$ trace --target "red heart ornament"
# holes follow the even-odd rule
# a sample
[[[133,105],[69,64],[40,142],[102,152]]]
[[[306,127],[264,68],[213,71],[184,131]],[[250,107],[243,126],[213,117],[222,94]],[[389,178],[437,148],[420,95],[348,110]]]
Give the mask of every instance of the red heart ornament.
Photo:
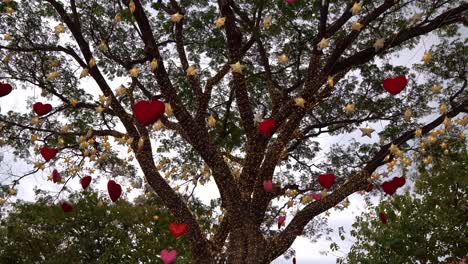
[[[11,85],[10,84],[0,83],[0,97],[2,97],[8,95],[12,90],[13,89]]]
[[[259,132],[265,136],[269,136],[272,132],[275,127],[275,120],[272,118],[271,118],[259,123],[258,128]]]
[[[387,181],[382,184],[382,188],[385,193],[389,195],[393,195],[396,191],[398,187],[393,180],[391,181]]]
[[[286,216],[279,216],[277,222],[278,220],[278,229],[280,229],[283,225],[286,219]]]
[[[47,114],[52,111],[52,105],[48,104],[43,104],[40,102],[33,104],[33,111],[39,116],[43,116]]]
[[[296,257],[293,257],[292,262],[294,263],[292,264],[296,264]]]
[[[379,217],[381,221],[383,224],[387,224],[387,217],[385,213],[384,212],[380,212],[379,215]]]
[[[112,180],[109,180],[107,186],[109,195],[112,202],[116,202],[119,198],[122,192],[122,190],[121,185]]]
[[[68,213],[73,211],[73,208],[71,204],[65,201],[62,201],[60,205],[63,211],[63,212]]]
[[[322,199],[322,194],[320,193],[312,193],[311,196],[311,198],[315,200],[319,200]]]
[[[91,176],[86,176],[82,178],[80,182],[82,186],[83,189],[85,189],[90,185],[92,178]]]
[[[267,192],[272,192],[273,188],[273,184],[271,180],[265,180],[263,183],[263,187],[266,193]]]
[[[133,107],[133,113],[135,117],[143,126],[147,126],[152,124],[162,117],[164,115],[165,109],[165,104],[162,102],[157,100],[150,102],[144,100],[137,102]]]
[[[160,256],[164,264],[169,264],[176,260],[177,254],[176,250],[174,250],[168,251],[167,249],[163,249],[160,253]]]
[[[183,224],[171,223],[169,226],[169,230],[172,235],[177,238],[183,235],[187,232],[187,224],[181,223]]]
[[[395,184],[397,187],[397,188],[401,187],[405,185],[406,181],[405,177],[401,176],[403,177],[394,177],[392,180]]]
[[[326,174],[323,174],[318,176],[318,181],[321,186],[326,189],[328,189],[332,187],[336,182],[336,177],[334,174],[330,173]]]
[[[54,183],[58,183],[56,182],[60,183],[61,179],[61,176],[59,172],[55,169],[54,168],[52,175],[52,179]]]
[[[45,160],[47,162],[52,159],[57,155],[58,151],[57,149],[53,148],[48,148],[47,146],[43,146],[40,151],[40,152],[42,156]]]
[[[393,95],[396,95],[402,91],[406,86],[408,82],[408,81],[404,75],[401,75],[394,78],[387,78],[382,82],[383,84],[383,88],[388,92]]]
[[[292,4],[296,2],[296,0],[286,0],[284,1],[288,4]]]

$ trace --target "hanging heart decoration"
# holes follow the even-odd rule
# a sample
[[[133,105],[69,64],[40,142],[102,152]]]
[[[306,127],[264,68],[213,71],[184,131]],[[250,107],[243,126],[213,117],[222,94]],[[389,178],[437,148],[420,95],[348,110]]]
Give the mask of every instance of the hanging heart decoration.
[[[265,180],[263,183],[263,187],[265,192],[272,192],[273,190],[273,184],[271,180]]]
[[[60,183],[61,181],[61,176],[59,172],[55,169],[54,168],[52,175],[52,179],[54,183]]]
[[[335,175],[331,173],[326,173],[328,174],[323,174],[318,176],[318,181],[321,186],[326,189],[328,189],[332,187],[336,182],[336,177]]]
[[[43,146],[40,151],[40,152],[42,156],[45,160],[47,162],[52,159],[57,155],[58,151],[57,149],[53,148],[48,148],[47,146]]]
[[[393,95],[396,95],[402,91],[406,86],[408,82],[408,81],[404,75],[401,75],[394,78],[387,78],[384,80],[383,81],[383,88],[388,92]]]
[[[382,185],[382,188],[385,193],[389,195],[393,195],[399,187],[403,187],[406,182],[406,179],[403,177],[394,177],[393,179],[389,181],[385,181]]]
[[[60,205],[63,211],[63,212],[68,213],[73,211],[73,207],[72,206],[69,202],[63,201]]]
[[[12,90],[13,89],[11,85],[6,83],[0,83],[0,97],[2,97],[8,95]]]
[[[44,104],[40,102],[33,104],[33,111],[39,116],[43,116],[47,114],[52,111],[52,105],[48,104]]]
[[[175,261],[177,254],[176,250],[172,250],[168,251],[167,249],[163,249],[160,253],[161,258],[164,263],[165,264],[169,264]]]
[[[278,223],[277,222],[278,226],[278,230],[279,229],[283,226],[286,219],[286,216],[279,216],[277,221]]]
[[[321,200],[322,198],[322,194],[320,193],[312,193],[311,196],[312,199],[315,200]]]
[[[258,128],[259,132],[265,136],[269,136],[272,132],[275,127],[275,120],[272,118],[270,118],[264,121],[259,123]]]
[[[109,180],[107,186],[109,195],[112,202],[116,202],[119,198],[120,197],[122,192],[122,188],[121,185],[112,180]]]
[[[177,238],[183,235],[187,232],[188,227],[187,224],[182,223],[182,224],[175,223],[171,223],[169,226],[169,230],[172,235],[176,238]]]
[[[86,188],[90,185],[92,178],[91,176],[86,176],[82,178],[80,182],[82,186],[83,189],[88,189]]]
[[[384,212],[380,212],[379,215],[379,217],[381,221],[383,224],[387,224],[387,217],[385,213]]]
[[[165,104],[159,100],[155,100],[151,102],[143,100],[138,102],[133,106],[133,113],[135,117],[143,126],[147,126],[153,124],[163,116],[165,112]]]

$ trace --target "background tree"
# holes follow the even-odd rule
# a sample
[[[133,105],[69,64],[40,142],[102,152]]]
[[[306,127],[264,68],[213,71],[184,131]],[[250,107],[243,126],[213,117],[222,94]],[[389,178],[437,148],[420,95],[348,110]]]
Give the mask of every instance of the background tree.
[[[184,238],[175,239],[169,232],[168,226],[174,219],[167,210],[159,206],[154,198],[148,199],[137,198],[135,204],[120,199],[113,207],[97,197],[97,193],[88,193],[84,195],[74,192],[71,197],[74,207],[72,212],[64,214],[61,208],[52,204],[54,197],[44,196],[34,203],[23,202],[19,201],[11,205],[9,213],[2,216],[0,230],[0,262],[5,263],[109,263],[113,262],[126,263],[158,263],[156,257],[163,248],[179,248],[178,263],[191,263],[191,259],[188,241]]]
[[[0,27],[4,37],[0,44],[1,78],[27,91],[40,89],[42,98],[28,97],[28,105],[40,101],[53,103],[52,111],[40,117],[31,112],[12,111],[1,115],[3,141],[21,158],[34,158],[35,171],[64,167],[66,183],[89,173],[125,184],[142,176],[180,223],[188,224],[187,235],[195,263],[212,263],[215,259],[232,263],[268,263],[285,252],[299,235],[319,236],[324,226],[320,214],[336,206],[353,193],[367,189],[372,180],[377,187],[381,182],[377,176],[398,173],[414,161],[432,162],[433,158],[415,144],[433,144],[450,136],[465,140],[462,130],[468,123],[468,119],[452,119],[468,111],[468,101],[466,93],[466,43],[461,31],[466,20],[467,2],[459,0],[444,0],[314,1],[234,1],[230,0],[156,1],[131,0],[115,1],[11,1],[1,3]],[[423,65],[392,66],[390,62],[402,49],[414,47],[423,36],[432,32],[438,43],[425,51]],[[211,214],[193,213],[186,204],[193,198],[194,188],[209,181],[214,181],[221,196],[210,203]],[[343,135],[362,127],[370,138],[372,130],[364,124],[374,127],[382,138],[379,143],[354,141],[323,148],[317,138],[322,135]],[[152,127],[134,118],[146,110],[135,106],[142,100],[161,100],[165,102],[165,114]],[[389,93],[382,88],[382,80],[404,74],[410,82],[402,94]],[[327,172],[336,174],[336,183],[325,191],[316,176]],[[46,162],[36,155],[46,145],[59,151],[56,157]],[[287,216],[287,228],[273,229],[279,216]],[[207,233],[200,228],[199,222],[208,216],[212,223]],[[321,192],[324,197],[317,201],[310,200],[310,193]],[[8,185],[11,195],[21,176],[12,180]],[[155,115],[160,110],[158,104],[146,105]],[[402,89],[401,76],[392,87]],[[21,93],[16,88],[9,97]]]
[[[13,204],[8,213],[2,217],[0,231],[1,242],[0,259],[2,263],[61,263],[65,262],[76,263],[108,263],[112,262],[133,263],[141,262],[148,263],[159,263],[158,256],[161,250],[165,248],[178,248],[178,263],[191,263],[191,256],[188,242],[186,238],[175,239],[169,232],[168,226],[174,219],[166,209],[158,205],[155,198],[147,199],[137,198],[136,205],[124,200],[118,201],[114,206],[110,206],[97,197],[97,193],[88,193],[84,195],[75,192],[70,198],[73,202],[73,212],[64,214],[61,208],[53,205],[54,197],[44,196],[34,203],[23,202],[19,201]]]
[[[419,169],[419,176],[415,183],[415,192],[409,192],[390,200],[385,200],[375,207],[369,208],[369,212],[358,217],[351,234],[357,239],[346,258],[341,260],[341,263],[401,263],[405,262],[420,263],[439,263],[443,260],[452,263],[457,263],[465,257],[468,250],[467,209],[468,183],[466,177],[466,172],[468,168],[468,154],[466,148],[444,156],[439,148],[437,158],[431,167],[423,166]],[[388,224],[383,224],[376,215],[381,212],[386,212]]]

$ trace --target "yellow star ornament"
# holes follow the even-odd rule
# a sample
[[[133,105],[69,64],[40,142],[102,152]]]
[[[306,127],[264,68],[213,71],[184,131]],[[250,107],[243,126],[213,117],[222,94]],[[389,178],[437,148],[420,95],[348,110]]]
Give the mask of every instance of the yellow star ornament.
[[[327,48],[329,45],[329,40],[326,38],[322,38],[322,39],[317,45],[320,50]]]
[[[243,74],[243,68],[246,66],[242,65],[239,61],[234,64],[231,64],[230,67],[231,67],[231,71],[234,73]]]
[[[362,29],[363,25],[359,22],[357,22],[357,21],[353,23],[351,27],[353,31],[360,31]]]
[[[272,16],[266,16],[263,21],[263,25],[264,29],[269,29],[271,25],[272,20]]]
[[[360,13],[362,9],[362,3],[357,2],[356,4],[355,2],[351,9],[351,13],[354,15],[356,15]]]
[[[294,99],[295,103],[295,105],[299,107],[304,108],[306,102],[305,99],[302,98],[302,97],[298,97]]]
[[[288,64],[289,60],[290,59],[286,56],[288,55],[283,54],[279,56],[278,55],[278,60],[280,64],[284,65]]]
[[[431,63],[430,62],[432,59],[432,52],[430,51],[426,51],[428,52],[425,52],[422,58],[422,60],[424,63],[425,64]]]
[[[177,12],[177,13],[171,15],[171,21],[175,23],[179,23],[184,17],[184,16]]]
[[[360,128],[360,129],[362,133],[362,137],[366,136],[370,138],[372,138],[372,134],[375,130],[369,127],[364,127],[366,128]]]
[[[216,22],[216,28],[218,28],[218,29],[224,26],[226,19],[226,17],[221,17],[217,19]]]
[[[186,71],[187,76],[194,76],[198,74],[198,69],[197,69],[193,66],[189,66]]]

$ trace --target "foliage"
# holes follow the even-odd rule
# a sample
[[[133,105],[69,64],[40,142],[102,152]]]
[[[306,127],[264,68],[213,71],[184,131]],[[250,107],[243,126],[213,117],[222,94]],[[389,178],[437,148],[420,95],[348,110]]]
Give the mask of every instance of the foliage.
[[[53,204],[53,197],[44,197],[33,203],[18,201],[12,204],[8,214],[1,219],[0,232],[0,263],[110,263],[114,262],[123,263],[160,263],[158,259],[159,252],[165,248],[178,248],[178,263],[191,263],[191,257],[187,239],[183,237],[178,239],[173,238],[168,230],[169,223],[175,221],[167,210],[159,205],[152,199],[140,199],[140,203],[135,204],[122,199],[114,204],[97,205],[100,200],[95,193],[77,194],[72,194],[73,208],[72,213],[64,213],[59,205]]]
[[[351,233],[356,240],[346,258],[341,260],[341,263],[438,263],[442,260],[449,261],[459,261],[465,257],[468,250],[467,210],[468,206],[468,181],[466,173],[468,169],[468,153],[465,148],[460,151],[444,155],[440,151],[432,167],[419,167],[419,175],[415,182],[415,191],[406,193],[388,200],[381,201],[379,205],[369,208],[369,212],[357,218]],[[377,216],[379,212],[385,212],[388,218],[388,222],[385,226]]]

